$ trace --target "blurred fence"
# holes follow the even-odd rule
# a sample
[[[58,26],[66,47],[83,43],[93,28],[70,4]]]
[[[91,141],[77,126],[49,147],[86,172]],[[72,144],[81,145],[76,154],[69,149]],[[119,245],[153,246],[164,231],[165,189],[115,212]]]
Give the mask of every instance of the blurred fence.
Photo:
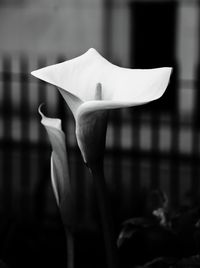
[[[3,55],[0,59],[0,212],[4,214],[14,214],[21,218],[30,218],[44,220],[48,220],[57,216],[57,209],[50,182],[50,156],[51,148],[45,131],[41,124],[37,110],[40,103],[45,103],[45,115],[52,117],[60,117],[63,121],[63,128],[66,133],[66,139],[70,162],[71,174],[75,191],[80,221],[85,222],[93,222],[96,214],[96,203],[92,180],[82,161],[75,137],[73,116],[54,87],[31,77],[30,72],[35,69],[64,60],[64,57],[38,58],[21,56]],[[193,204],[199,202],[200,194],[200,185],[199,181],[200,173],[199,159],[200,155],[200,133],[197,123],[192,119],[183,120],[177,113],[149,112],[144,105],[140,107],[110,111],[106,145],[105,162],[105,170],[108,187],[116,218],[120,221],[134,214],[139,214],[143,206],[142,194],[144,190],[159,188],[167,193],[173,206]]]

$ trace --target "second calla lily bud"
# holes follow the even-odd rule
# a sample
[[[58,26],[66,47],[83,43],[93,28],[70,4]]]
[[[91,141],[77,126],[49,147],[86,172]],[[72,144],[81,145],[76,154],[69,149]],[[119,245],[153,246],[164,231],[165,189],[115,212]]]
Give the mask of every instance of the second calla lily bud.
[[[42,124],[45,128],[47,132],[51,145],[52,149],[51,160],[51,179],[53,191],[56,199],[57,204],[59,208],[62,220],[65,226],[68,226],[68,228],[73,228],[74,223],[75,219],[75,213],[74,202],[71,185],[70,178],[68,160],[66,147],[65,140],[65,135],[61,127],[61,120],[56,118],[51,118],[47,117],[42,113],[41,108],[41,104],[38,110],[42,118],[41,121]]]

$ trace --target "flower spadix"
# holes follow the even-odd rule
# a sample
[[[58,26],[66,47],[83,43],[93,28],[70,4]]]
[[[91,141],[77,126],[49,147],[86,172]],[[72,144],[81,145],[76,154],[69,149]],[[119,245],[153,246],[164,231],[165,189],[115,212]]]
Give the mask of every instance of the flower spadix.
[[[130,69],[117,66],[108,61],[98,53],[95,49],[91,48],[87,52],[80,56],[70,60],[43,68],[32,72],[34,76],[58,87],[60,92],[70,108],[74,116],[76,123],[76,130],[77,140],[85,162],[88,162],[97,157],[96,153],[103,154],[99,149],[95,151],[95,145],[104,143],[104,138],[98,142],[98,138],[105,136],[106,120],[106,110],[110,109],[134,106],[143,104],[157,99],[162,96],[168,85],[172,68],[168,67],[149,69]],[[100,146],[98,148],[104,148]]]
[[[59,207],[63,223],[68,226],[72,226],[74,219],[74,206],[71,187],[69,169],[67,153],[65,141],[65,135],[61,127],[61,120],[56,118],[49,118],[44,115],[41,110],[41,104],[38,110],[41,116],[41,123],[45,128],[47,132],[51,145],[52,149],[51,158],[51,179],[53,190],[56,200],[58,207]]]

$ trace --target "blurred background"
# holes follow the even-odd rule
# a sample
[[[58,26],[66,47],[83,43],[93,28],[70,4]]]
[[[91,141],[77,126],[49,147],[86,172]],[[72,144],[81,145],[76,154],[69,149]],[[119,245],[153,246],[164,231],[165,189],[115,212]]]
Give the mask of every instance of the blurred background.
[[[74,131],[74,120],[71,113],[59,94],[56,88],[31,77],[30,72],[41,67],[67,60],[80,55],[93,47],[111,62],[123,67],[140,68],[150,68],[166,66],[173,66],[173,71],[169,87],[161,99],[148,105],[133,108],[111,111],[108,126],[105,160],[105,171],[110,199],[117,232],[125,219],[135,216],[140,216],[146,210],[148,193],[154,189],[161,189],[168,195],[171,207],[199,205],[200,197],[200,128],[199,119],[200,95],[199,91],[200,83],[200,17],[200,4],[198,0],[43,0],[0,0],[0,7],[0,257],[12,267],[64,267],[66,260],[66,248],[62,225],[50,183],[50,158],[51,148],[37,111],[39,104],[45,103],[45,115],[62,118],[69,155],[71,172],[76,198],[76,208],[78,212],[80,226],[76,236],[76,268],[83,264],[97,268],[97,259],[100,266],[104,263],[104,255],[98,209],[92,179],[84,165],[77,146]]]

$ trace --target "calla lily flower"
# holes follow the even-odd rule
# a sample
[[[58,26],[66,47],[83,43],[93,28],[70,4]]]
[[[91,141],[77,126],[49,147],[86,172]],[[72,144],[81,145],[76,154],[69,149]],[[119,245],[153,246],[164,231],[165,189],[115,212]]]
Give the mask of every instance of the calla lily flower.
[[[62,220],[65,226],[67,226],[71,228],[74,222],[74,206],[71,187],[69,169],[66,146],[65,143],[65,135],[61,127],[61,120],[59,119],[46,117],[41,111],[41,104],[38,110],[42,118],[41,121],[42,125],[44,126],[46,130],[52,147],[51,160],[51,179],[53,190],[56,200],[58,206],[60,210]]]
[[[119,67],[111,63],[98,53],[95,49],[91,48],[87,52],[80,56],[64,62],[33,71],[31,74],[38,78],[54,85],[58,88],[71,110],[74,116],[76,124],[76,132],[77,140],[85,162],[89,163],[102,157],[104,149],[105,141],[107,110],[111,109],[134,106],[144,104],[157,99],[161,97],[165,91],[168,85],[172,68],[168,67],[149,69],[131,69]]]
[[[106,193],[105,181],[103,169],[103,161],[107,124],[107,118],[108,110],[118,108],[129,107],[144,104],[157,99],[161,97],[165,91],[169,82],[172,68],[168,67],[149,69],[134,69],[122,68],[111,63],[99,54],[95,49],[91,48],[87,52],[80,56],[70,60],[43,68],[32,72],[33,75],[40,79],[56,86],[72,111],[76,125],[76,133],[77,141],[83,157],[84,161],[88,166],[93,176],[95,182],[102,222],[107,258],[107,263],[109,268],[116,268],[118,263],[114,239],[113,228],[109,204]],[[54,176],[60,176],[59,169],[62,170],[64,163],[57,158],[57,167],[53,172]],[[58,155],[63,145],[61,141],[56,148]],[[57,193],[57,198],[59,201],[59,193]],[[61,130],[55,130],[62,134]],[[56,121],[57,127],[60,123]],[[66,193],[69,191],[65,188]],[[53,181],[57,181],[56,177]]]

